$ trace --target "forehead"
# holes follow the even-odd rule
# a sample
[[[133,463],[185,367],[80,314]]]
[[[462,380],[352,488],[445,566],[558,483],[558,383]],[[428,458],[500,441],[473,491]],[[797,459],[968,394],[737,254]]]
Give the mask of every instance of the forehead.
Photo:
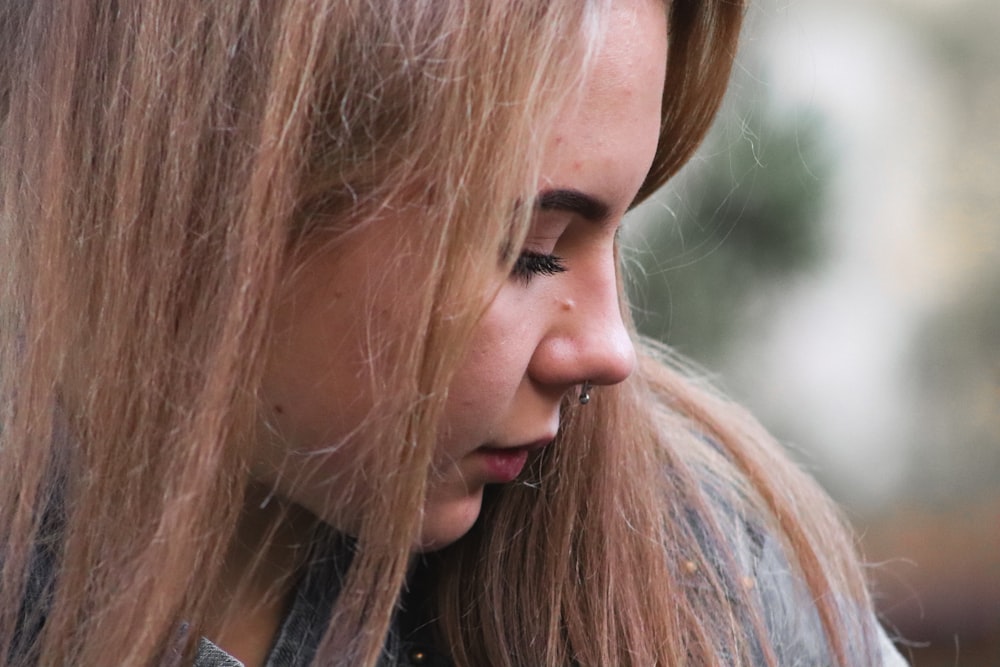
[[[542,188],[572,188],[600,195],[602,199],[627,206],[642,182],[654,156],[659,133],[667,45],[665,9],[659,0],[635,0],[615,4],[598,39],[588,75],[578,96],[573,96],[562,110],[550,139],[542,176]]]

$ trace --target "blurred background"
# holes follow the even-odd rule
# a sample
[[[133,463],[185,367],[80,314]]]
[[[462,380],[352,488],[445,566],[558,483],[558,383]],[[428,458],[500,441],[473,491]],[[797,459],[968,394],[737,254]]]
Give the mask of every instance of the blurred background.
[[[754,4],[726,108],[700,154],[671,186],[637,211],[622,237],[635,279],[630,287],[639,327],[699,362],[719,385],[751,408],[842,504],[861,537],[885,625],[907,642],[901,648],[915,667],[997,667],[1000,663],[1000,43],[1000,4],[994,0],[796,0]]]

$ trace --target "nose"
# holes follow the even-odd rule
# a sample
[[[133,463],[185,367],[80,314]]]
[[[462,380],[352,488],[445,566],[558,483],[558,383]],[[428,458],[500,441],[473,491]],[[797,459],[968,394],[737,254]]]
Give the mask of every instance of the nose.
[[[535,350],[529,371],[537,382],[560,387],[563,391],[570,386],[588,381],[594,385],[612,385],[624,381],[634,370],[636,359],[634,344],[623,319],[617,277],[613,269],[603,276],[582,276],[578,284],[555,297],[552,325]]]

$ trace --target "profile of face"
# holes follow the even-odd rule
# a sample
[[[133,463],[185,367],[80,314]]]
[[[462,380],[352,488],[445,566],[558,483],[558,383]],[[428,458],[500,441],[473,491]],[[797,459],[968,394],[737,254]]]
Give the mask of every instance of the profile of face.
[[[564,397],[589,380],[599,402],[601,386],[622,382],[632,371],[635,351],[620,316],[614,240],[622,218],[647,174],[657,146],[666,56],[666,21],[661,0],[615,3],[582,98],[562,111],[545,153],[532,226],[513,275],[506,279],[477,326],[470,348],[451,385],[433,462],[418,549],[442,548],[467,532],[478,517],[485,485],[513,481],[530,453],[556,436]],[[286,448],[261,479],[283,498],[338,526],[336,491],[328,480],[353,461],[352,448],[330,446],[346,440],[377,404],[364,377],[371,341],[403,330],[407,323],[392,304],[406,302],[407,294],[386,294],[384,264],[409,232],[407,213],[389,214],[328,255],[320,253],[299,269],[275,316],[276,330],[263,385],[270,427]],[[369,302],[372,292],[380,293],[381,302]]]

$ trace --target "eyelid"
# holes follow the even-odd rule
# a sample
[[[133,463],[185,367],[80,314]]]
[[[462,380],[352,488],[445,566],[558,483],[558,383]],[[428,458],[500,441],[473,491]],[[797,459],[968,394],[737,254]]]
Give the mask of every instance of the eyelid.
[[[511,276],[525,285],[529,284],[534,277],[542,275],[549,276],[564,272],[566,268],[561,257],[554,254],[546,253],[525,249],[519,255],[511,271]]]

